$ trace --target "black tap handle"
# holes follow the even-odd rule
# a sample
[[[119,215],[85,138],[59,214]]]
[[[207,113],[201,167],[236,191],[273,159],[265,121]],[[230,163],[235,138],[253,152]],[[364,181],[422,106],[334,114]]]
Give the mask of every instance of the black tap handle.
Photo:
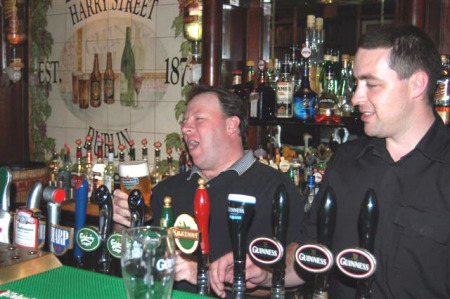
[[[370,252],[374,252],[374,247],[375,235],[377,227],[378,222],[379,208],[377,199],[374,190],[369,189],[366,193],[360,209],[358,229],[359,231],[360,246]]]
[[[337,207],[335,194],[331,187],[328,187],[319,204],[318,211],[318,219],[317,223],[318,237],[318,243],[325,245],[327,248],[331,248],[332,241],[336,220]]]
[[[141,191],[137,189],[135,189],[130,192],[128,199],[128,202],[131,215],[131,228],[143,226],[145,210],[144,199]]]
[[[281,293],[284,288],[285,270],[286,244],[287,240],[287,231],[289,216],[289,199],[288,194],[286,188],[284,184],[280,184],[277,188],[275,194],[272,204],[272,223],[273,235],[280,243],[284,249],[282,258],[275,264],[273,266],[273,271],[272,286],[274,290],[280,290]]]
[[[112,199],[111,194],[108,189],[105,185],[101,185],[96,191],[93,198],[93,203],[99,205],[99,229],[102,241],[102,242],[106,242],[109,234],[112,223]]]

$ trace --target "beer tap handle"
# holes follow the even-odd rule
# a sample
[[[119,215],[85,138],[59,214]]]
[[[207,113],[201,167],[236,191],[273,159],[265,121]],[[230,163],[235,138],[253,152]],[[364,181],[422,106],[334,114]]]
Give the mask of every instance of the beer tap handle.
[[[9,211],[10,205],[10,191],[12,180],[12,175],[11,170],[7,167],[0,167],[0,210],[7,211]]]
[[[88,197],[88,184],[86,180],[82,179],[77,182],[75,189],[75,209],[76,207],[75,216],[75,235],[77,235],[80,229],[85,226],[86,221],[86,217]],[[83,263],[82,262],[82,258],[84,254],[83,249],[82,251],[77,242],[74,242],[74,256],[76,260],[78,267],[82,267]]]
[[[47,216],[48,220],[47,231],[47,243],[50,251],[52,251],[51,247],[52,233],[52,226],[58,225],[60,221],[61,209],[61,204],[65,199],[66,194],[64,189],[59,188],[52,186],[46,186],[43,191],[43,198],[47,203],[47,210],[48,214]]]
[[[105,185],[101,185],[96,191],[93,197],[93,203],[99,205],[99,228],[101,243],[100,254],[99,252],[100,257],[97,263],[97,265],[101,267],[100,270],[105,273],[109,273],[110,257],[106,247],[106,242],[111,229],[112,221],[112,199],[111,194],[108,189]]]
[[[203,178],[198,179],[198,187],[195,194],[194,203],[194,213],[196,221],[200,231],[200,250],[198,254],[197,273],[197,292],[202,295],[209,295],[209,282],[208,278],[209,260],[209,228],[210,206],[209,196],[205,186],[206,182]]]
[[[131,215],[131,228],[143,226],[145,210],[144,199],[141,191],[137,189],[135,189],[130,192],[128,199],[128,202]]]
[[[271,295],[272,298],[284,298],[285,267],[287,230],[289,217],[289,199],[285,185],[280,184],[276,190],[274,199],[272,205],[272,221],[273,235],[280,243],[283,250],[281,259],[273,265],[273,271]]]
[[[319,203],[318,212],[317,230],[318,234],[318,243],[324,245],[327,249],[331,249],[332,241],[336,220],[337,206],[334,191],[329,186],[324,195]],[[327,297],[328,277],[329,271],[325,272],[316,274],[315,281],[314,294],[314,298],[322,298]]]
[[[323,244],[329,248],[331,248],[332,238],[334,231],[336,220],[337,206],[334,192],[330,186],[326,191],[319,204],[318,211],[318,220],[317,224],[318,236],[318,243]]]
[[[374,243],[375,237],[378,221],[379,210],[378,203],[376,196],[373,189],[369,189],[366,193],[365,197],[361,205],[359,217],[359,230],[360,246],[365,249],[366,249],[373,254],[374,248]]]
[[[249,226],[254,212],[254,206],[256,202],[256,197],[238,194],[229,194],[228,199],[228,221],[231,243],[233,251],[234,267],[233,289],[232,294],[233,298],[245,298],[246,286],[245,272],[246,254],[246,247],[247,231]]]
[[[374,245],[375,237],[378,221],[379,211],[378,202],[375,193],[373,189],[369,189],[366,193],[360,209],[358,228],[360,242],[360,246],[365,249],[372,253],[373,253],[374,249]],[[366,299],[371,297],[373,276],[371,276],[364,279],[358,280],[356,294],[356,298],[361,299]],[[376,259],[373,257],[374,261]]]
[[[30,194],[28,198],[27,205],[27,209],[29,210],[36,209],[40,209],[40,202],[43,195],[43,186],[41,182],[40,181],[36,181],[38,182],[35,182],[31,190]]]

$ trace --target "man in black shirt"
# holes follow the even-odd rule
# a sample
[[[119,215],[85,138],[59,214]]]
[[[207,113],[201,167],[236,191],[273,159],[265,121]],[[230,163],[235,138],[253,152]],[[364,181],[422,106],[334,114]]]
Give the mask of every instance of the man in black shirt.
[[[289,222],[287,236],[287,256],[287,272],[293,272],[292,277],[298,278],[293,269],[293,256],[299,240],[300,228],[304,218],[300,193],[286,175],[258,162],[251,151],[245,151],[247,125],[246,108],[242,100],[224,89],[204,86],[197,86],[192,89],[187,100],[187,108],[182,126],[183,137],[195,165],[188,173],[176,175],[161,182],[153,189],[151,204],[153,212],[153,225],[158,225],[163,204],[163,198],[168,195],[172,197],[172,205],[175,217],[181,214],[194,215],[193,206],[194,195],[198,185],[197,182],[200,177],[206,178],[211,208],[210,220],[211,280],[212,289],[222,298],[226,295],[223,283],[230,281],[224,279],[232,277],[233,267],[229,267],[228,259],[231,255],[231,244],[228,228],[227,205],[228,194],[234,193],[254,196],[256,198],[255,211],[248,233],[247,245],[253,238],[263,235],[270,236],[272,232],[271,221],[272,207],[275,191],[279,184],[285,184],[290,201]],[[177,288],[195,292],[197,266],[195,258],[178,253],[175,268],[175,280],[182,283],[177,284]],[[257,266],[248,259],[246,274],[248,289],[260,286],[270,286],[271,272]],[[129,226],[129,213],[126,193],[114,190],[114,221]],[[220,268],[215,265],[227,263],[226,267]]]
[[[373,284],[373,298],[450,298],[450,130],[433,110],[433,97],[440,68],[438,52],[428,36],[413,26],[381,27],[360,39],[355,59],[354,73],[358,84],[351,103],[359,106],[365,132],[368,137],[344,144],[338,150],[328,168],[307,225],[303,229],[303,236],[314,239],[318,197],[322,196],[328,186],[334,188],[337,204],[337,217],[332,250],[335,255],[345,248],[358,246],[358,219],[360,206],[366,192],[370,187],[375,191],[379,204],[379,219],[376,233],[374,254],[377,260],[377,267]],[[355,296],[355,280],[345,277],[335,268],[330,283],[329,298],[351,298]]]

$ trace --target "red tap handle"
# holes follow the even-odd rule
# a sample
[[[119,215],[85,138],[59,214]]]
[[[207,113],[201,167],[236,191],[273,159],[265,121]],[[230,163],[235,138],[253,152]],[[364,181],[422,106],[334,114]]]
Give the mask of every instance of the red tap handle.
[[[208,193],[204,183],[206,183],[204,179],[199,179],[198,183],[199,185],[196,191],[194,201],[194,210],[195,218],[199,228],[201,234],[201,238],[200,242],[202,254],[209,254],[210,249],[209,248],[209,229],[210,207],[210,202]]]

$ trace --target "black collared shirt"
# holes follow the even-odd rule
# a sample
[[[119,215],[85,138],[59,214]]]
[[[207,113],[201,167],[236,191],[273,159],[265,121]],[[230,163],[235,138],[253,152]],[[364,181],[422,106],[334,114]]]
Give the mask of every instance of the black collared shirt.
[[[412,151],[394,163],[386,148],[384,139],[364,138],[343,145],[336,153],[325,174],[324,181],[308,219],[308,224],[303,231],[304,235],[314,239],[316,233],[315,218],[317,211],[317,204],[327,186],[331,186],[336,194],[337,206],[337,217],[332,246],[332,251],[336,254],[345,248],[359,245],[358,230],[357,226],[360,206],[366,192],[370,187],[375,191],[379,204],[379,219],[376,233],[374,254],[377,260],[377,267],[373,284],[373,298],[450,298],[450,131],[438,117],[426,134]],[[353,298],[355,294],[355,280],[344,277],[335,266],[330,287],[329,298]]]

